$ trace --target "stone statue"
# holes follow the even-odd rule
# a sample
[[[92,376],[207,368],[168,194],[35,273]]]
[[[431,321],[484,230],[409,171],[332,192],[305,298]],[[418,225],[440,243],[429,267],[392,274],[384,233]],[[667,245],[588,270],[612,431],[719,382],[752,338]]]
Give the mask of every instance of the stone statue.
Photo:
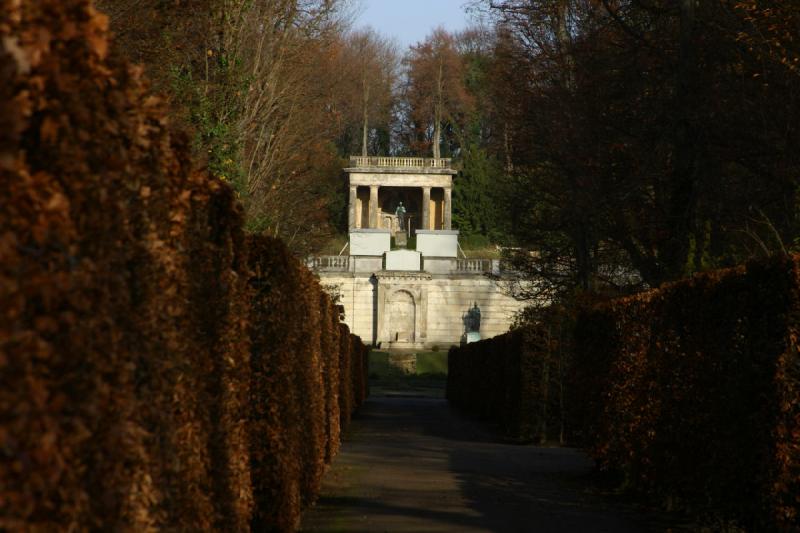
[[[466,322],[468,332],[479,332],[480,328],[481,320],[481,312],[476,301],[474,307],[470,309],[467,313],[467,318]]]
[[[405,220],[406,210],[401,201],[397,207],[395,212],[398,222],[398,231],[405,231]]]

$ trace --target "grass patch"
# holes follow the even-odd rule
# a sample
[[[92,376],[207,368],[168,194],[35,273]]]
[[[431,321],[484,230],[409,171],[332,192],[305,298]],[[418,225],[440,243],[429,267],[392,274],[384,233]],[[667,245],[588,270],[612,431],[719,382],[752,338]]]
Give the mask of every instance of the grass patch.
[[[390,361],[390,353],[382,351],[372,351],[369,355],[369,373],[371,394],[378,395],[406,394],[435,397],[443,397],[447,374],[447,352],[420,352],[416,354],[415,373],[406,373],[401,368]]]
[[[416,372],[413,374],[406,374],[401,369],[390,362],[388,352],[374,350],[369,353],[369,368],[370,376],[378,379],[382,378],[423,376],[447,378],[447,361],[448,353],[444,351],[432,352],[418,352],[416,355]]]
[[[493,246],[491,247],[476,249],[463,249],[465,256],[469,259],[502,259],[502,251],[496,247]]]
[[[448,366],[448,352],[425,352],[423,353],[418,353],[416,366],[417,370],[417,375],[440,375],[446,378]]]
[[[330,239],[319,251],[319,255],[338,255],[349,240],[349,235],[345,234],[337,234]],[[344,255],[348,255],[350,250],[344,250]]]
[[[459,238],[459,243],[463,251],[467,258],[496,259],[500,259],[502,255],[501,248],[489,240],[486,236],[480,235],[464,235]]]
[[[369,353],[369,374],[371,379],[377,379],[391,377],[396,377],[402,374],[399,369],[390,365],[388,358],[389,354],[386,352],[374,351],[374,350]]]

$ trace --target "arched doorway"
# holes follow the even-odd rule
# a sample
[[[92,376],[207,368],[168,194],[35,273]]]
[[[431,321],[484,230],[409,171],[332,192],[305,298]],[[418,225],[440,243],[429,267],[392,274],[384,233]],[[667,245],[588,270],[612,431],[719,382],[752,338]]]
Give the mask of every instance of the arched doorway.
[[[401,290],[393,293],[388,303],[388,327],[391,342],[414,342],[416,335],[416,308],[413,296],[408,291]]]

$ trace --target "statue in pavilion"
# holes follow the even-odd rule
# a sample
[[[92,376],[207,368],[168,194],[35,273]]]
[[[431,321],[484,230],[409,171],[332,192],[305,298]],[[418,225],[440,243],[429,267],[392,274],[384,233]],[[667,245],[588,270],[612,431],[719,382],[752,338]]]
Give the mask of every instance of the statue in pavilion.
[[[397,218],[398,224],[398,231],[404,232],[405,230],[406,209],[403,205],[402,200],[398,205],[396,209],[395,214]]]

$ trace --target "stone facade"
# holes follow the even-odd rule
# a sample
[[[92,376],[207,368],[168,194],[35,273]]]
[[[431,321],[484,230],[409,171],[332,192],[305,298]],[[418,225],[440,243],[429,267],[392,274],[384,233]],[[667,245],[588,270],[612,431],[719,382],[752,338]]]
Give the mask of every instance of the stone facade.
[[[466,331],[465,317],[476,302],[482,314],[480,333],[483,339],[506,333],[516,312],[526,305],[506,294],[502,283],[479,275],[434,275],[426,273],[380,271],[368,276],[354,273],[320,273],[321,282],[340,298],[339,303],[344,307],[345,321],[353,332],[372,344],[390,348],[430,348],[434,346],[444,348],[463,342]],[[409,318],[410,314],[413,304],[413,322]]]
[[[349,175],[350,195],[350,255],[310,258],[309,265],[319,273],[322,284],[339,297],[348,326],[366,342],[391,350],[445,348],[466,341],[468,311],[477,305],[481,312],[480,337],[486,338],[506,333],[515,314],[526,305],[506,293],[498,260],[459,258],[458,231],[451,229],[452,170],[447,159],[380,157],[354,157],[346,171]],[[416,235],[416,250],[399,249],[389,250],[391,238],[402,244],[406,235]],[[406,211],[407,226],[400,229],[395,211],[401,200]]]

